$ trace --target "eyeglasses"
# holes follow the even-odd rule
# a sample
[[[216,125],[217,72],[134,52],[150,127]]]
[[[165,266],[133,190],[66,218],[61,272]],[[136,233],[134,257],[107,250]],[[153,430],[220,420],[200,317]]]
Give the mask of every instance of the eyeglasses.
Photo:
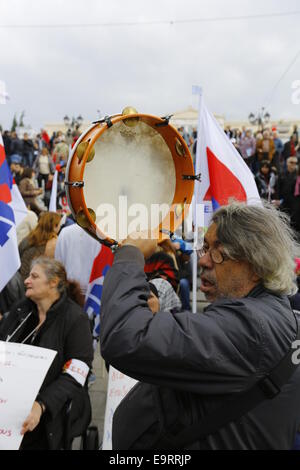
[[[209,249],[208,247],[204,245],[198,252],[199,256],[202,257],[209,253],[211,260],[216,264],[221,264],[225,261],[229,260],[230,258],[229,256],[215,248],[213,248]]]

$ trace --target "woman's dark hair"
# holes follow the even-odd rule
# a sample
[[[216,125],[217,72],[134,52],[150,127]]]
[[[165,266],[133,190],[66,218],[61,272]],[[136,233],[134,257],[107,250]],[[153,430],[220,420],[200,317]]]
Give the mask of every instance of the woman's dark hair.
[[[65,291],[66,291],[69,297],[83,308],[85,299],[80,289],[80,285],[77,281],[69,280],[68,281],[66,271],[62,263],[52,258],[49,258],[45,256],[39,256],[32,261],[31,268],[36,265],[41,266],[48,280],[49,281],[53,279],[58,279],[57,289],[60,295]]]
[[[33,169],[29,167],[25,167],[22,174],[21,179],[26,178],[27,178],[31,179],[34,171]]]
[[[264,167],[268,167],[270,171],[271,168],[271,165],[269,161],[267,160],[262,160],[260,163],[260,169]]]

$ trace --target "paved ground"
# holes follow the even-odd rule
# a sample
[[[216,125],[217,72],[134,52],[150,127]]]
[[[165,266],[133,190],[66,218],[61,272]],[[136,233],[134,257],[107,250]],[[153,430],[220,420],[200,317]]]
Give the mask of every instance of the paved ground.
[[[100,355],[99,348],[96,353],[93,366],[94,372],[96,376],[96,382],[89,388],[92,405],[92,424],[98,427],[100,441],[102,441],[103,432],[104,426],[104,417],[105,413],[106,397],[108,381],[108,375],[105,366],[104,362]],[[200,291],[198,291],[197,300],[197,311],[200,313],[207,304],[203,296]],[[73,448],[78,448],[78,443],[75,442]]]

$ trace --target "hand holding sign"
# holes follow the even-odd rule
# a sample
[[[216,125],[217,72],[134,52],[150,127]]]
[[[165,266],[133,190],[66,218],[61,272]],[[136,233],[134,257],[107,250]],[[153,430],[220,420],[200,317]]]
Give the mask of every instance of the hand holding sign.
[[[41,405],[37,402],[35,401],[33,404],[30,414],[28,416],[22,426],[21,435],[25,435],[24,434],[29,431],[33,431],[39,423],[42,415],[42,409]]]

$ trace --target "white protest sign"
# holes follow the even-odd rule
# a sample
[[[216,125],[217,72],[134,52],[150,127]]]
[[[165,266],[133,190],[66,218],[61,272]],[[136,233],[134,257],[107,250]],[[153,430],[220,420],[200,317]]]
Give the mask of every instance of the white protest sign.
[[[38,347],[21,344],[0,341],[0,450],[15,450],[19,449],[23,437],[20,433],[24,422],[31,410],[33,404],[43,382],[47,372],[57,352],[52,350]]]
[[[121,401],[127,394],[129,391],[137,382],[134,378],[129,377],[110,366],[109,371],[109,375],[107,397],[105,416],[102,449],[105,450],[112,450],[112,425],[113,415],[117,407]]]

